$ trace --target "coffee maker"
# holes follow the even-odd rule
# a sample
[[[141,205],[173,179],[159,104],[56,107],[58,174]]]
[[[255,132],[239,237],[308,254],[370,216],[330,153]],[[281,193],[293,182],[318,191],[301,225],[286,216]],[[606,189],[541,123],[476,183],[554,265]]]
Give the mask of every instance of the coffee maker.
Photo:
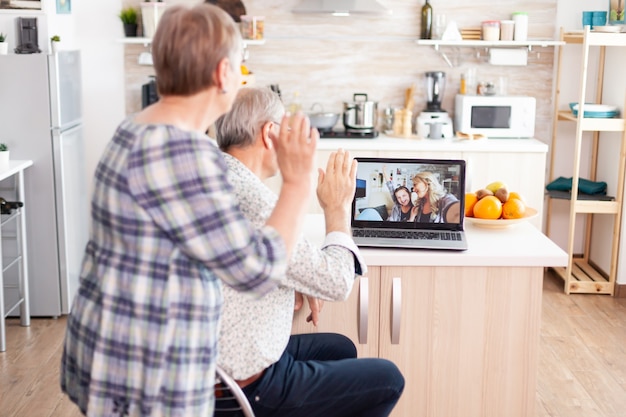
[[[30,18],[20,17],[18,19],[18,35],[19,45],[14,50],[16,54],[25,54],[40,53],[41,51],[38,46],[38,37],[37,18],[35,17]]]
[[[427,98],[427,102],[426,109],[420,113],[417,119],[417,133],[419,137],[434,139],[449,138],[453,137],[453,126],[452,121],[447,112],[442,109],[441,105],[445,88],[445,73],[441,71],[425,72],[425,83]]]

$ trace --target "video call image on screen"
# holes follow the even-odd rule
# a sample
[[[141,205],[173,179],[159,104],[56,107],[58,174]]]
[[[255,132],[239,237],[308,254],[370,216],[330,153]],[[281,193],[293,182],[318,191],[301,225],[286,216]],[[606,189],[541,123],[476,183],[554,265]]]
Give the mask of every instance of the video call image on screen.
[[[378,162],[370,162],[360,161],[358,166],[354,204],[354,220],[361,221],[406,222],[427,223],[454,223],[462,221],[459,213],[463,179],[461,165],[454,163],[446,164],[394,163],[382,164]],[[437,205],[435,215],[428,205]]]

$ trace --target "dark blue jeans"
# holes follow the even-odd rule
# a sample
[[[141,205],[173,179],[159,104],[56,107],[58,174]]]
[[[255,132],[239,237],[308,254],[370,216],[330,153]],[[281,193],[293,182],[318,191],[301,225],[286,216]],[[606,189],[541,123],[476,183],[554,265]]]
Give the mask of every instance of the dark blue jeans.
[[[374,358],[356,358],[356,350],[354,344],[345,336],[329,333],[292,335],[288,345],[280,360],[268,368],[260,379],[242,389],[250,402],[257,417],[383,417],[388,416],[397,402],[404,388],[404,379],[397,367],[389,360]]]

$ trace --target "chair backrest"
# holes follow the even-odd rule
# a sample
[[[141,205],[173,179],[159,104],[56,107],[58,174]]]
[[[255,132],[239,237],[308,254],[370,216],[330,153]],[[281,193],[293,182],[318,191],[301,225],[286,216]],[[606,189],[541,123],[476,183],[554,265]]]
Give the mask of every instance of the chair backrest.
[[[254,417],[254,413],[247,398],[237,383],[221,368],[217,365],[217,376],[215,392],[216,401],[215,402],[215,411],[214,416],[226,415],[230,416],[237,415],[233,413],[238,411],[245,417]]]

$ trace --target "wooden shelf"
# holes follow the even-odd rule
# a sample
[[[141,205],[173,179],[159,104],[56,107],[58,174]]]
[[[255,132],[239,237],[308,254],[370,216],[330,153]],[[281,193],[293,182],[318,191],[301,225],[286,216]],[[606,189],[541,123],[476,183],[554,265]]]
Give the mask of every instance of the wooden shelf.
[[[567,249],[569,259],[567,268],[555,268],[556,273],[564,280],[564,289],[567,294],[574,293],[614,294],[617,275],[617,267],[619,251],[624,191],[624,177],[626,173],[626,131],[624,118],[594,118],[584,117],[582,112],[575,116],[570,110],[558,110],[561,85],[561,75],[564,71],[562,59],[564,49],[559,47],[557,69],[554,120],[552,135],[551,162],[549,180],[555,180],[554,167],[557,153],[558,120],[576,123],[576,134],[573,140],[562,138],[567,147],[573,148],[572,179],[577,182],[580,177],[583,148],[583,132],[593,132],[591,149],[589,174],[592,181],[596,181],[599,171],[601,148],[606,143],[602,132],[622,132],[620,146],[617,173],[610,179],[615,182],[616,194],[614,200],[602,199],[594,200],[586,196],[580,199],[578,187],[573,187],[570,196]],[[587,88],[589,56],[592,47],[599,52],[599,71],[594,86],[596,90],[594,102],[601,103],[604,84],[604,75],[607,46],[626,46],[626,33],[614,33],[592,32],[587,27],[584,31],[566,32],[561,28],[560,38],[564,43],[578,45],[581,53],[580,68],[580,85],[577,90],[580,103],[587,103]],[[595,214],[612,215],[614,230],[603,239],[599,250],[611,252],[606,274],[591,263],[591,247],[599,242],[593,236]],[[583,229],[583,253],[581,258],[575,258],[573,254],[576,242],[577,218],[578,214],[587,214],[585,227]],[[552,201],[558,197],[548,195],[547,204],[546,233],[550,237],[550,219],[552,215]]]
[[[603,131],[607,132],[611,131],[616,132],[620,132],[625,130],[625,119],[621,118],[583,118],[581,125],[582,130],[587,131]],[[558,112],[557,120],[565,121],[578,122],[578,117],[573,115],[571,111],[564,110]]]
[[[576,213],[584,213],[607,214],[615,214],[619,212],[622,204],[615,201],[582,200],[576,200],[574,209]]]
[[[626,46],[626,33],[622,32],[614,33],[590,31],[587,37],[587,44],[591,46]],[[584,40],[584,31],[572,31],[563,33],[563,41],[568,44],[583,44]]]
[[[604,272],[600,270],[596,267],[581,259],[574,259],[573,264],[571,277],[567,276],[565,267],[557,267],[551,268],[568,284],[569,293],[584,293],[609,294],[613,294],[613,286]]]

